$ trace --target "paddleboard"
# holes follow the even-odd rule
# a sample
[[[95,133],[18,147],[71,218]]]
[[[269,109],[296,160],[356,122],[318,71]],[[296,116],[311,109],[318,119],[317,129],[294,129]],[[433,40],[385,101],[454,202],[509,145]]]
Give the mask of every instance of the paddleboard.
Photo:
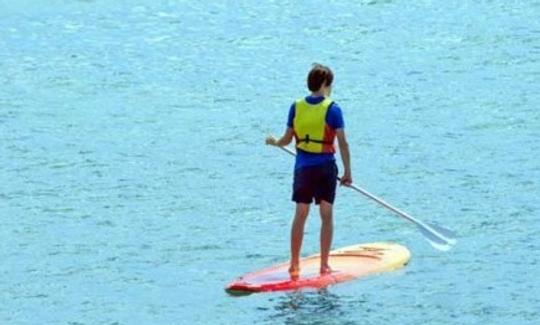
[[[300,263],[301,272],[297,278],[292,278],[288,272],[289,263],[284,263],[273,266],[241,276],[227,285],[225,289],[231,295],[241,295],[259,292],[265,292],[295,290],[306,288],[320,289],[331,285],[376,273],[391,271],[402,267],[408,263],[411,255],[406,247],[394,243],[378,242],[374,243],[360,244],[345,247],[330,252],[329,263],[334,272],[323,275],[319,275],[320,261],[320,255],[314,255],[302,259]]]

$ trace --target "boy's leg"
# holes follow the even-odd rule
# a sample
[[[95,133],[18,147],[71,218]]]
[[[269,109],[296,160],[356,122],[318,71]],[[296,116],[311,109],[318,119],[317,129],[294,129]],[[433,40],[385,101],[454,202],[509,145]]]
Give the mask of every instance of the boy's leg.
[[[296,210],[294,219],[291,231],[291,254],[290,271],[292,275],[297,275],[299,268],[300,252],[302,244],[303,239],[305,222],[309,213],[309,204],[303,203],[296,203]]]
[[[328,260],[329,260],[329,253],[331,248],[333,233],[333,205],[325,200],[321,200],[320,205],[320,212],[322,224],[321,228],[320,239],[321,258],[320,273],[326,273],[331,272]]]

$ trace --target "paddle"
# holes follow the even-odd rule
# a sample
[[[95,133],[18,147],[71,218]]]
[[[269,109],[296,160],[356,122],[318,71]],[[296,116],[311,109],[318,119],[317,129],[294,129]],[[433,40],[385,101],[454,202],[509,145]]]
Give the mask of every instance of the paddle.
[[[453,232],[438,225],[425,223],[394,207],[382,199],[355,185],[351,184],[349,187],[378,203],[388,209],[396,213],[403,218],[416,225],[420,231],[434,248],[444,251],[451,249],[453,245],[455,245],[457,241]],[[287,147],[280,147],[281,149],[294,156],[297,154]],[[339,176],[337,179],[340,180]]]

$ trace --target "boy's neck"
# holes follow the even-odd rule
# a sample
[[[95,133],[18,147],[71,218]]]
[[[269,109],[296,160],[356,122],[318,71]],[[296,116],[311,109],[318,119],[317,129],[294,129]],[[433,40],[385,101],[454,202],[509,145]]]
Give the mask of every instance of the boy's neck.
[[[313,97],[325,97],[325,94],[323,92],[319,92],[320,91],[316,92],[312,92],[311,95]]]

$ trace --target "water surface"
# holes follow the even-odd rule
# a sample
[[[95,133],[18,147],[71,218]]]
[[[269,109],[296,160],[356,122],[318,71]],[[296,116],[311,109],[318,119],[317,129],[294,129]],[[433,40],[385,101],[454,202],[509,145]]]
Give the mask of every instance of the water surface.
[[[464,1],[447,3],[427,1],[263,1],[209,3],[193,1],[36,1],[0,2],[0,324],[276,324],[420,324],[533,324],[538,318],[540,288],[536,273],[539,261],[540,97],[540,4],[536,1]],[[433,249],[412,226],[349,190],[339,188],[335,209],[335,247],[386,239],[408,246],[413,255],[410,265],[399,271],[331,287],[322,292],[279,293],[230,298],[222,288],[237,275],[288,259],[288,235],[293,207],[290,192],[293,162],[287,154],[263,145],[265,135],[284,131],[288,106],[305,92],[305,75],[314,61],[331,65],[336,75],[333,97],[343,109],[351,149],[354,182],[422,220],[435,221],[459,233],[458,247],[444,254]],[[319,221],[314,209],[306,230],[303,254],[317,253]]]

